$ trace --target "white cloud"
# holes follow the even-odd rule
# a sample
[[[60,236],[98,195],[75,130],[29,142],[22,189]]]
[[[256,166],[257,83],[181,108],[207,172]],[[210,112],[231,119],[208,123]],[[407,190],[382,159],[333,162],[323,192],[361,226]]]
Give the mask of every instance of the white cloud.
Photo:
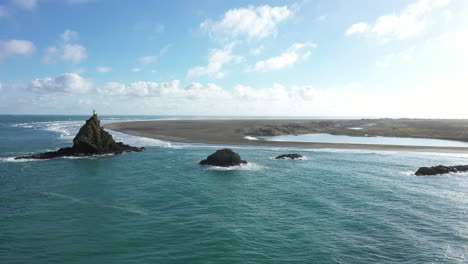
[[[45,54],[42,58],[42,62],[46,64],[50,64],[50,63],[54,62],[55,59],[61,55],[59,55],[60,51],[58,47],[52,46],[53,47],[49,47],[45,50]]]
[[[60,59],[66,62],[69,62],[77,64],[87,59],[88,57],[87,50],[84,46],[77,44],[71,44],[72,41],[77,40],[79,36],[78,32],[72,30],[66,29],[60,36],[64,43],[58,46],[51,46],[46,49],[45,54],[42,58],[42,62],[46,64],[52,63],[57,60]]]
[[[97,88],[98,93],[105,95],[116,96],[121,96],[128,95],[129,93],[126,86],[123,84],[116,82],[109,82],[100,87],[101,88]]]
[[[362,84],[358,83],[348,83],[343,87],[346,89],[357,89],[362,87]]]
[[[258,61],[253,67],[249,67],[246,71],[263,72],[268,72],[282,69],[293,65],[297,62],[302,59],[307,59],[311,53],[310,49],[317,47],[317,45],[313,43],[307,42],[309,43],[296,43],[291,46],[285,51],[281,55],[264,60]]]
[[[86,48],[80,45],[76,44],[66,44],[63,48],[63,52],[61,55],[62,60],[74,63],[78,63],[88,58]]]
[[[142,56],[144,57],[140,57],[138,60],[142,65],[146,65],[156,62],[158,58],[157,56]]]
[[[171,44],[168,44],[166,45],[162,48],[161,48],[159,52],[159,56],[163,56],[164,55],[169,51],[172,46]]]
[[[308,116],[312,115],[333,116],[365,116],[398,117],[467,118],[466,111],[462,111],[467,93],[463,86],[468,81],[463,71],[458,77],[446,79],[432,80],[426,80],[412,84],[384,93],[374,93],[368,90],[354,89],[329,89],[317,88],[311,85],[293,86],[286,86],[276,83],[269,87],[262,88],[239,84],[232,89],[226,89],[214,84],[191,83],[182,87],[179,80],[164,83],[150,82],[135,82],[128,84],[114,82],[108,83],[94,90],[91,86],[91,82],[80,77],[69,73],[53,78],[40,79],[31,81],[28,87],[31,91],[41,92],[40,96],[35,95],[34,98],[44,98],[42,106],[55,110],[59,109],[64,111],[69,109],[69,104],[88,100],[89,91],[93,91],[94,106],[101,107],[106,103],[106,112],[118,114],[152,114],[156,113],[173,114],[254,115],[289,116]],[[86,95],[69,97],[69,93]],[[395,101],[400,102],[395,109]],[[420,98],[417,103],[413,98]],[[74,98],[72,102],[66,98]],[[434,109],[434,105],[440,105]]]
[[[324,21],[329,17],[326,15],[320,15],[322,16],[318,16],[317,19],[319,21]]]
[[[201,29],[209,33],[213,37],[234,37],[245,36],[249,39],[263,39],[270,36],[276,36],[278,31],[278,24],[290,17],[294,13],[287,6],[273,7],[267,5],[255,7],[251,6],[244,8],[232,9],[227,11],[221,20],[217,21],[207,20],[200,24]]]
[[[200,66],[192,68],[188,70],[187,77],[193,77],[208,76],[213,77],[219,79],[224,78],[225,74],[222,70],[223,66],[229,63],[237,63],[241,62],[243,58],[241,56],[233,55],[232,50],[236,43],[233,42],[227,45],[222,49],[212,49],[209,54],[208,63],[206,66]]]
[[[348,36],[353,35],[351,34],[362,33],[369,31],[370,27],[369,26],[366,22],[361,22],[359,23],[354,24],[346,31],[345,35]]]
[[[112,68],[103,66],[100,66],[96,68],[97,71],[101,73],[107,73],[112,71]]]
[[[105,95],[116,96],[150,97],[154,97],[170,99],[212,99],[216,98],[220,99],[229,97],[229,94],[220,87],[214,84],[203,85],[199,83],[192,83],[183,88],[180,87],[180,80],[173,80],[175,81],[165,83],[149,82],[134,82],[127,85],[116,82],[110,82],[97,89],[98,93]]]
[[[376,62],[376,67],[379,68],[385,69],[390,67],[391,65],[391,63],[385,60],[379,60],[377,61]]]
[[[158,55],[153,55],[143,56],[139,58],[138,59],[139,63],[144,66],[146,66],[155,62],[161,57],[167,53],[172,46],[171,44],[168,44],[161,48]]]
[[[0,84],[0,92],[2,92],[3,88],[3,86],[1,82]]]
[[[243,85],[237,85],[234,90],[236,92],[234,93],[236,97],[242,100],[258,100],[273,101],[282,100],[289,96],[284,86],[279,84],[274,84],[273,87],[264,89],[255,89],[249,86]]]
[[[352,25],[344,34],[348,36],[359,33],[372,33],[386,41],[393,39],[404,39],[416,36],[423,32],[433,22],[432,20],[435,12],[444,8],[450,3],[450,0],[418,0],[418,1],[409,5],[398,14],[391,14],[378,17],[375,23],[368,25],[368,23],[363,22]]]
[[[25,9],[32,9],[36,7],[37,5],[37,0],[12,0],[13,4],[14,4],[19,7]]]
[[[36,79],[31,81],[28,85],[29,89],[35,92],[48,93],[62,93],[60,92],[75,94],[83,94],[91,90],[92,86],[92,82],[83,78],[77,74],[71,73],[67,73],[51,78]]]
[[[78,40],[79,36],[79,33],[75,31],[67,29],[67,30],[64,31],[60,36],[63,41],[68,43],[69,42],[73,41]]]
[[[468,57],[468,32],[466,31],[461,31],[463,32],[458,32],[450,34],[446,34],[441,38],[440,42],[443,42],[439,45],[446,51],[450,51],[456,53],[460,56],[465,58]]]
[[[262,46],[259,47],[250,49],[250,51],[249,51],[251,55],[257,56],[261,54],[263,51],[264,47]]]
[[[10,40],[8,41],[0,42],[0,61],[1,63],[2,59],[10,56],[19,55],[31,55],[35,50],[35,46],[31,41],[23,40]]]
[[[135,72],[140,72],[141,70],[141,68],[132,68],[132,70],[130,71]]]

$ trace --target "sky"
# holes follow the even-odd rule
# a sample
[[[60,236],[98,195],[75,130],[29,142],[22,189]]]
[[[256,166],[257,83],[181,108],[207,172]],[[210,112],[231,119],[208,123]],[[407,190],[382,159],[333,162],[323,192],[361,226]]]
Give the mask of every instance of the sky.
[[[381,117],[436,118],[468,118],[465,101],[468,96],[468,0],[371,0],[227,1],[205,0],[196,1],[92,0],[0,0],[0,114],[90,114],[93,108],[100,114],[119,115],[276,116]]]

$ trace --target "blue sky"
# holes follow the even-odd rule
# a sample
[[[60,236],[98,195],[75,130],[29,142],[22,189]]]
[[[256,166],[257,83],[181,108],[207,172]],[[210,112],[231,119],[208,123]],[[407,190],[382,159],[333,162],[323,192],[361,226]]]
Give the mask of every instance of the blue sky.
[[[365,116],[390,117],[468,118],[468,111],[464,110],[465,98],[468,94],[466,67],[468,40],[468,2],[461,0],[441,0],[373,1],[369,0],[251,1],[150,1],[96,0],[0,0],[0,114],[87,114],[95,107],[101,114],[260,115],[285,116]]]

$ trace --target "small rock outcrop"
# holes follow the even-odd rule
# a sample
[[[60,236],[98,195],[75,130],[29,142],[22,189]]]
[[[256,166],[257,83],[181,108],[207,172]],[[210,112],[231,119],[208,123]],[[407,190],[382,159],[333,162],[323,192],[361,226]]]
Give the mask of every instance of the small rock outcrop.
[[[81,127],[78,133],[73,140],[73,146],[59,149],[60,150],[27,156],[16,157],[15,159],[49,159],[70,156],[77,156],[77,157],[98,155],[111,154],[120,154],[124,152],[138,152],[145,149],[142,147],[135,147],[124,144],[121,142],[115,142],[112,136],[100,126],[100,121],[95,112],[92,117],[86,121],[85,125]]]
[[[207,157],[208,158],[199,162],[200,165],[207,165],[218,166],[223,167],[238,166],[242,164],[247,164],[246,160],[242,160],[239,154],[235,152],[230,149],[220,149],[222,150],[218,150],[214,153]]]
[[[275,159],[293,159],[291,160],[299,159],[303,158],[303,156],[299,154],[283,154],[281,155],[276,157]]]
[[[468,165],[447,166],[439,165],[438,166],[430,167],[422,167],[418,169],[415,173],[416,176],[431,176],[445,174],[449,173],[466,172],[468,171]]]

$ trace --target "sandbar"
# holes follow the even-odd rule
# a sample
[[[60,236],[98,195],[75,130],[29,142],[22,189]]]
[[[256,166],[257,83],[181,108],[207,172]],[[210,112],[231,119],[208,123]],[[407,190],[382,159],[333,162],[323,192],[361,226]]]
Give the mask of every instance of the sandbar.
[[[104,128],[131,135],[152,138],[172,142],[223,145],[243,145],[273,147],[316,148],[345,149],[353,149],[424,152],[449,153],[468,153],[468,147],[445,147],[390,145],[364,144],[321,143],[305,142],[284,142],[246,139],[245,136],[266,136],[292,134],[327,133],[337,135],[362,136],[382,136],[428,138],[454,140],[468,142],[468,120],[443,120],[421,119],[366,119],[346,120],[302,119],[229,119],[225,120],[215,119],[207,120],[167,120],[145,121],[119,122],[105,125]],[[361,127],[359,130],[349,128]]]

